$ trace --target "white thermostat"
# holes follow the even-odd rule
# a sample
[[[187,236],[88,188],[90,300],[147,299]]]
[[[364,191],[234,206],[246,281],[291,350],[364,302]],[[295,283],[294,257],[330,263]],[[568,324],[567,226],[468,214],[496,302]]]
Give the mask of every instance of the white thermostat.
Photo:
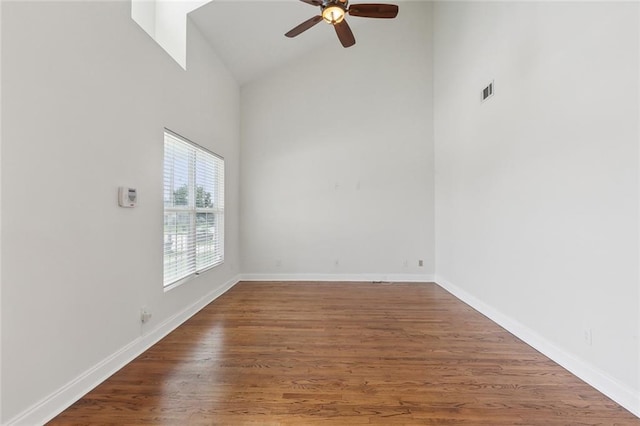
[[[119,206],[129,208],[134,208],[137,204],[137,191],[135,188],[123,187],[119,187],[118,196]]]

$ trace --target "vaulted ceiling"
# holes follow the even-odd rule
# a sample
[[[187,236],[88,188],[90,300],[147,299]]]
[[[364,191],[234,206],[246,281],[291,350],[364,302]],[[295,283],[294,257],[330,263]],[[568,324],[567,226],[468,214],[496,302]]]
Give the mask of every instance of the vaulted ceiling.
[[[284,36],[287,31],[320,12],[319,8],[297,0],[274,1],[270,0],[255,0],[251,1],[239,0],[215,0],[188,14],[191,20],[205,36],[214,49],[242,86],[266,73],[272,72],[283,66],[293,58],[312,53],[318,49],[339,51],[344,49],[337,38],[334,29],[322,22],[295,38],[291,39]],[[356,39],[356,45],[348,49],[357,49],[368,42],[364,34],[364,29],[371,31],[384,31],[391,37],[403,23],[402,1],[382,0],[378,2],[400,4],[400,13],[396,19],[371,19],[355,17],[346,17]],[[354,3],[370,3],[379,1],[365,0],[361,1],[355,0]]]

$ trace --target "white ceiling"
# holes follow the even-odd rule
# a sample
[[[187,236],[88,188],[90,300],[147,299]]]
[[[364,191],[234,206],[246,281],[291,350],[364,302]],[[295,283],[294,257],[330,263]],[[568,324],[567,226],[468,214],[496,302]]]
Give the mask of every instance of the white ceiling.
[[[189,17],[208,40],[222,60],[234,75],[240,85],[250,82],[263,74],[278,68],[295,57],[311,52],[315,49],[343,49],[332,27],[322,22],[295,38],[291,39],[284,36],[286,32],[311,17],[319,14],[320,9],[298,0],[229,0],[215,0],[190,13]],[[390,24],[390,20],[347,17],[356,39],[356,45],[348,49],[358,49],[358,30],[365,27],[378,26],[380,31],[392,30],[399,23]],[[399,1],[356,0],[355,3],[370,3],[374,2],[400,4]],[[402,5],[398,17],[394,21],[402,20]]]

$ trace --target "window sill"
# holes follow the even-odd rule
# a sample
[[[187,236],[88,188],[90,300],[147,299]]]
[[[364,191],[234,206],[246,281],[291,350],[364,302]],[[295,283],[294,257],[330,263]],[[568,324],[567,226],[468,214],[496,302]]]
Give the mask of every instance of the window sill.
[[[210,266],[205,269],[189,275],[179,280],[164,287],[164,291],[165,293],[173,289],[178,287],[194,278],[198,277],[215,268],[223,264],[224,264],[224,260],[222,260]]]

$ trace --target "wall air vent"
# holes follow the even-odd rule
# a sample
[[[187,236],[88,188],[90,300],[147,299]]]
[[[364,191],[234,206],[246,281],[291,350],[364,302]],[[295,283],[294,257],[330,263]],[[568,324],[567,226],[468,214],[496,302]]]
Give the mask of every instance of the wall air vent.
[[[489,97],[493,96],[494,92],[494,83],[493,81],[487,85],[482,91],[482,95],[481,97],[482,101],[484,101],[488,99]]]

